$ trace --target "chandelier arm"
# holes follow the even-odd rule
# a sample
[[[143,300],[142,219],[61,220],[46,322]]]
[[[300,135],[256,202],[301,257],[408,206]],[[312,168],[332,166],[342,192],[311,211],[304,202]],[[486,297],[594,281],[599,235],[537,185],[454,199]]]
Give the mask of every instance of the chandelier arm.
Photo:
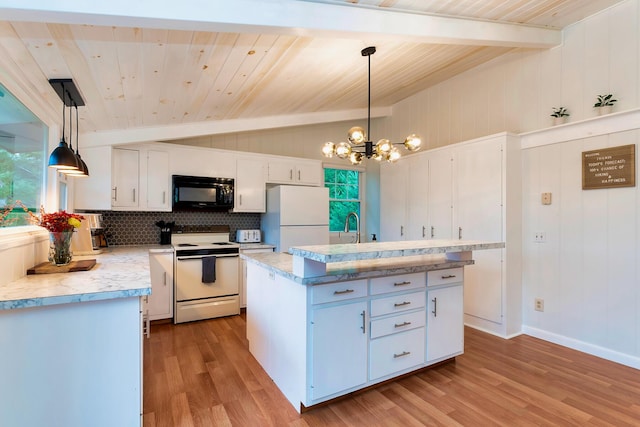
[[[368,57],[368,106],[367,127],[367,141],[371,141],[370,135],[370,126],[371,96],[371,54],[369,54]],[[369,157],[371,156],[366,156]]]

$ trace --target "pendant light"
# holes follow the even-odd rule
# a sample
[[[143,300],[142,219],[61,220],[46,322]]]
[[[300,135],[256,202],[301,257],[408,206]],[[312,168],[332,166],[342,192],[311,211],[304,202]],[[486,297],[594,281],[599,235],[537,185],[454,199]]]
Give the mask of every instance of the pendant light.
[[[76,106],[74,102],[74,106],[76,115],[76,148],[75,153],[78,169],[74,170],[63,170],[62,172],[69,176],[78,177],[88,177],[89,175],[88,168],[86,164],[82,159],[79,152],[79,124],[77,104]],[[70,145],[73,152],[73,139],[70,132]],[[71,122],[69,127],[72,129]]]
[[[321,149],[324,156],[330,158],[336,156],[342,159],[349,159],[353,165],[360,164],[364,158],[372,158],[379,161],[384,160],[391,162],[396,162],[401,156],[401,152],[393,145],[403,145],[408,151],[416,151],[420,149],[421,144],[421,140],[419,136],[415,134],[409,134],[403,143],[393,143],[387,139],[381,139],[374,145],[372,141],[368,139],[370,132],[371,110],[371,56],[377,51],[374,45],[361,50],[361,55],[368,57],[368,100],[367,131],[357,125],[348,130],[348,142],[342,142],[335,144],[332,142],[326,142]]]
[[[61,84],[62,91],[63,109],[62,136],[58,146],[53,151],[50,155],[48,163],[48,166],[54,168],[61,170],[78,170],[75,153],[70,149],[65,140],[65,124],[66,96],[66,92],[64,87],[64,83]]]

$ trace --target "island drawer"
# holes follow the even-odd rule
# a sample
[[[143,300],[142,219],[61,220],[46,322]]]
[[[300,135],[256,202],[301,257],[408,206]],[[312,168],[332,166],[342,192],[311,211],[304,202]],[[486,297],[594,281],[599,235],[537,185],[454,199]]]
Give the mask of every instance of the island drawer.
[[[363,280],[341,282],[323,285],[316,285],[312,287],[312,299],[311,304],[319,304],[345,300],[367,296],[367,283],[366,279],[361,279]]]
[[[373,299],[371,302],[371,317],[379,316],[393,313],[406,311],[424,307],[426,303],[426,296],[424,291],[418,292],[391,296],[385,298]]]
[[[372,380],[425,363],[425,328],[421,327],[410,331],[391,335],[371,341],[370,346],[370,379]]]
[[[382,319],[372,320],[370,329],[371,339],[373,339],[425,326],[426,322],[426,314],[424,310],[414,312],[406,313]]]
[[[456,268],[431,271],[427,272],[427,286],[434,286],[462,282],[463,280],[463,268],[462,267]]]
[[[426,286],[426,277],[424,272],[419,273],[413,273],[401,275],[383,277],[375,278],[370,280],[371,294],[373,295],[421,288]]]

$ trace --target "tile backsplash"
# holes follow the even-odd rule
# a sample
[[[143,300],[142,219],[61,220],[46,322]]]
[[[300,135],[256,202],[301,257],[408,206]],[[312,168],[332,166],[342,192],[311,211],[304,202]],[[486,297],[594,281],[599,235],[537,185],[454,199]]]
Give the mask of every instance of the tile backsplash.
[[[260,229],[260,214],[248,213],[202,212],[134,212],[112,211],[90,211],[90,213],[101,213],[109,246],[130,245],[158,244],[160,240],[160,228],[154,224],[159,221],[174,222],[178,225],[230,225],[230,240],[234,241],[236,229]]]

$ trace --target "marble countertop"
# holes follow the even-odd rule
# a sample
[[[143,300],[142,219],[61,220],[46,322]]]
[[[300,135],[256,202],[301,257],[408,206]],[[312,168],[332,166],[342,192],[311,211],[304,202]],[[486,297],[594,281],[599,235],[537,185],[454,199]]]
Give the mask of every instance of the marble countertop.
[[[263,249],[275,249],[275,245],[273,245],[265,243],[240,243],[240,250]]]
[[[288,250],[290,254],[327,264],[332,263],[372,259],[426,255],[501,248],[505,247],[505,242],[493,242],[466,240],[419,240],[413,241],[374,242],[354,244],[340,244],[293,247]]]
[[[29,275],[0,287],[0,310],[4,310],[60,304],[112,299],[146,295],[150,294],[151,289],[148,254],[150,250],[162,250],[171,248],[156,245],[112,247],[99,254],[88,256],[76,256],[73,260],[96,259],[97,263],[91,270],[77,272]]]
[[[293,273],[293,255],[285,253],[275,252],[272,253],[257,253],[241,254],[240,256],[247,261],[258,265],[274,273],[304,285],[317,285],[339,281],[352,280],[427,271],[466,266],[475,263],[471,260],[455,261],[447,260],[443,254],[406,256],[394,258],[382,258],[342,262],[335,262],[327,265],[326,275],[304,278]]]

